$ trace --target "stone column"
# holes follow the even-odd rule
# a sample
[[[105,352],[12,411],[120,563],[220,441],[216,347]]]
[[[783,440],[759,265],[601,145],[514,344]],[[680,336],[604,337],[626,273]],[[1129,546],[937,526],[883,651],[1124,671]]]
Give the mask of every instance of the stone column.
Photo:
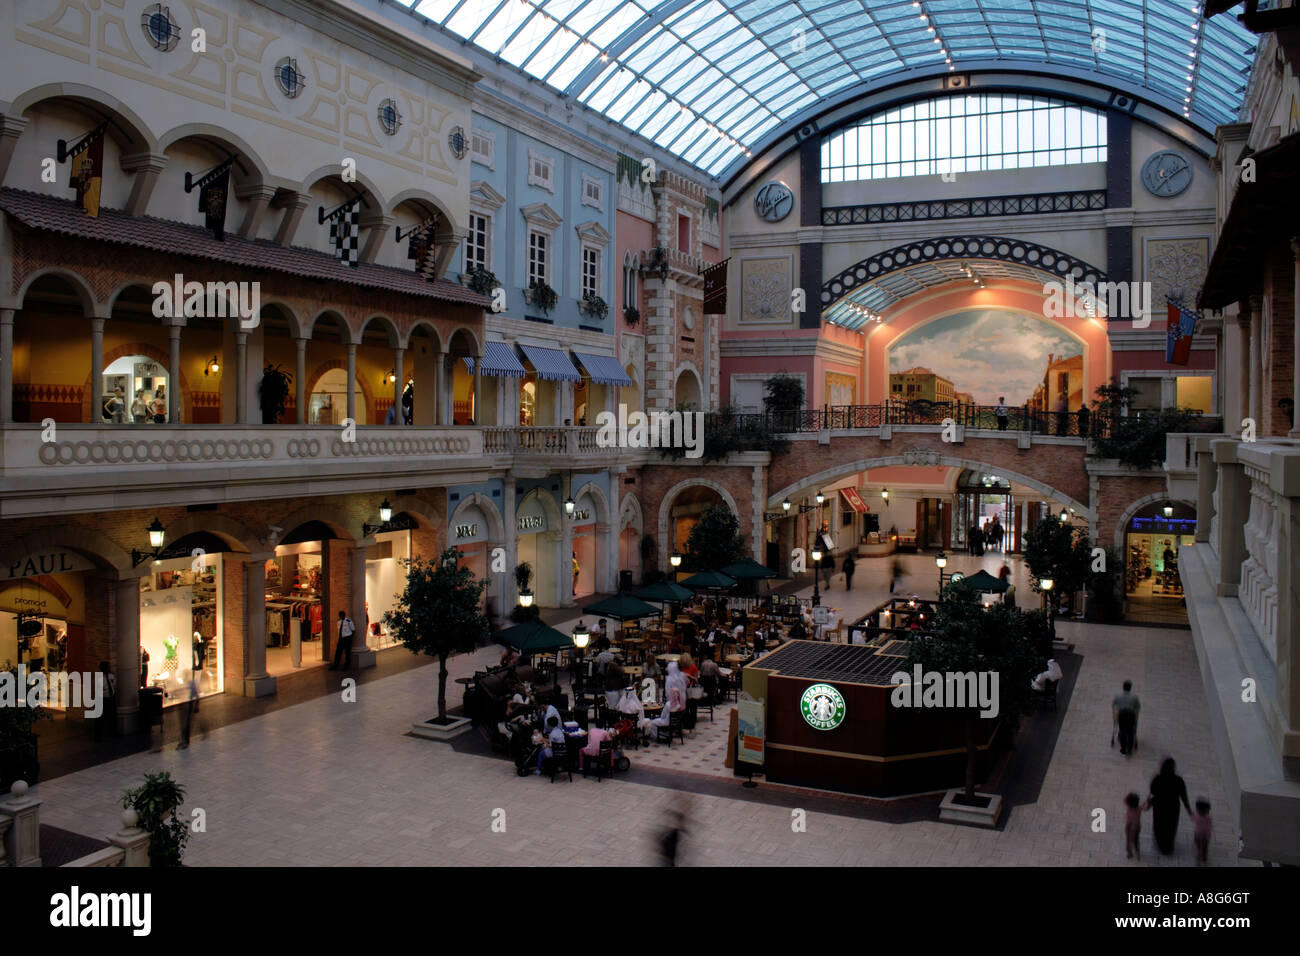
[[[506,618],[517,602],[517,591],[513,574],[515,566],[518,564],[516,502],[517,491],[516,478],[508,473],[503,480],[503,499],[502,506],[504,539],[501,543],[506,552],[507,573],[499,594],[499,615]]]
[[[572,477],[567,471],[562,478],[560,500],[560,527],[561,555],[558,578],[559,600],[556,607],[574,607],[572,564],[573,550],[573,529],[572,520],[566,514],[562,503],[572,495]]]
[[[347,364],[346,373],[347,377],[346,406],[346,417],[354,423],[357,421],[355,402],[356,382],[356,354],[357,346],[353,343],[347,343]]]
[[[30,784],[24,780],[13,784],[11,791],[0,804],[0,818],[9,825],[3,828],[4,850],[0,855],[10,867],[42,867],[39,847],[40,841],[39,809],[41,801],[27,794]]]
[[[296,424],[301,425],[306,424],[307,409],[308,403],[306,375],[306,354],[308,338],[296,338],[295,342],[296,352],[296,376],[295,380]]]
[[[438,364],[439,373],[437,381],[438,424],[444,426],[450,426],[454,419],[454,367],[455,357],[449,354],[444,354]]]
[[[273,554],[251,554],[244,557],[244,633],[246,645],[245,670],[242,692],[245,697],[269,696],[276,693],[277,679],[268,675],[266,670],[265,589],[265,561]],[[231,554],[225,557],[231,561]]]
[[[1195,537],[1196,543],[1209,543],[1211,539],[1211,525],[1214,515],[1214,493],[1216,488],[1218,473],[1215,466],[1210,436],[1193,436],[1197,469],[1197,523]]]
[[[481,400],[482,368],[483,357],[481,353],[473,358],[473,392],[471,420],[477,425],[486,424],[483,420]]]
[[[117,732],[124,735],[139,731],[140,638],[139,629],[140,583],[136,577],[112,582],[104,582],[104,586],[113,588],[116,633],[114,673],[117,681],[117,697],[116,710]]]
[[[1241,421],[1249,412],[1249,316],[1243,303],[1239,303],[1237,314],[1225,317],[1222,359],[1222,380],[1224,427],[1230,433],[1239,433]],[[1229,367],[1229,361],[1236,361],[1236,368]],[[1235,380],[1235,390],[1227,384]]]
[[[181,352],[180,348],[181,330],[182,326],[178,324],[173,324],[168,327],[169,340],[168,424],[179,424],[180,416]]]
[[[1262,296],[1255,295],[1250,297],[1251,326],[1250,331],[1248,364],[1249,372],[1249,416],[1254,420],[1257,430],[1262,430],[1263,426],[1262,412],[1263,408],[1262,335],[1262,310],[1264,300]]]
[[[0,425],[13,422],[13,334],[15,310],[11,308],[0,308]]]
[[[1294,254],[1293,275],[1293,386],[1292,426],[1288,433],[1289,438],[1300,438],[1300,237],[1292,237],[1291,248]]]
[[[369,545],[362,545],[350,549],[350,576],[349,581],[350,595],[349,600],[350,614],[355,626],[352,643],[353,649],[352,654],[353,666],[358,669],[376,667],[376,653],[367,647],[366,636],[370,624],[366,606],[366,556]]]
[[[1280,588],[1277,609],[1277,698],[1283,721],[1281,753],[1284,779],[1292,782],[1300,780],[1300,590],[1294,586],[1300,574],[1300,469],[1286,466],[1299,464],[1300,453],[1291,448],[1273,453],[1273,487],[1278,493],[1277,582],[1292,582]]]
[[[244,425],[249,424],[248,409],[248,374],[247,345],[248,333],[243,331],[235,331],[236,351],[236,378],[235,399],[236,413],[235,420],[237,425]]]
[[[394,349],[394,366],[395,380],[393,386],[394,413],[396,425],[402,426],[404,422],[402,404],[402,398],[405,382],[405,378],[403,366],[404,350],[399,347]]]
[[[1245,526],[1249,517],[1250,501],[1250,486],[1244,467],[1237,458],[1238,441],[1231,439],[1218,439],[1211,443],[1218,474],[1217,550],[1220,571],[1216,591],[1219,596],[1235,596],[1238,592],[1242,565],[1248,556],[1245,541]]]
[[[103,424],[103,343],[104,318],[91,318],[91,325],[91,424]]]
[[[615,526],[609,523],[597,523],[594,530],[597,537],[597,573],[595,581],[595,589],[597,593],[616,592],[618,581],[617,559],[618,551],[618,539],[613,530]]]

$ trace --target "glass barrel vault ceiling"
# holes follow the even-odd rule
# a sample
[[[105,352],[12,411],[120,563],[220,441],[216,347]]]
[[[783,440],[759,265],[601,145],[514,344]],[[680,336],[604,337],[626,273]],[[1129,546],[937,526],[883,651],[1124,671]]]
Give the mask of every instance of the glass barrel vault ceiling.
[[[1207,130],[1238,117],[1256,40],[1231,14],[1202,21],[1195,0],[781,0],[431,0],[394,0],[714,176],[723,171],[769,133],[855,86],[892,81],[910,72],[954,70],[974,61],[1001,61],[1105,82],[1107,77],[1145,88],[1151,98]]]

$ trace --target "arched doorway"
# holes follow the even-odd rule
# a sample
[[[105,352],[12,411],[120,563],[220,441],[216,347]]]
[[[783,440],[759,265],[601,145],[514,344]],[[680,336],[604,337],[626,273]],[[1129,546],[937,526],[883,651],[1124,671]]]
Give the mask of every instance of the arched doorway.
[[[522,497],[516,508],[517,562],[530,564],[534,573],[532,589],[537,596],[537,605],[544,607],[561,606],[572,593],[572,555],[562,553],[563,535],[561,511],[552,494],[544,488],[533,488]]]
[[[1188,621],[1181,579],[1178,570],[1179,557],[1183,549],[1195,546],[1196,507],[1182,501],[1160,498],[1139,506],[1124,525],[1122,551],[1124,570],[1123,586],[1125,618],[1129,622],[1186,626]]]
[[[693,369],[685,368],[680,371],[677,378],[674,391],[675,399],[675,408],[680,409],[702,410],[702,390],[699,378]]]

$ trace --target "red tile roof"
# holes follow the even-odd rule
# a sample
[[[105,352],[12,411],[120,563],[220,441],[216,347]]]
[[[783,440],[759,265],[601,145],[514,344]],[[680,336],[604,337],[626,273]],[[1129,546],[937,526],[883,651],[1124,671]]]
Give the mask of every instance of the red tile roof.
[[[340,282],[485,308],[490,307],[491,300],[463,286],[443,280],[427,281],[412,270],[363,263],[352,269],[327,253],[296,247],[285,247],[268,240],[251,240],[227,233],[224,241],[217,241],[205,229],[189,224],[147,216],[132,216],[118,210],[101,207],[99,218],[89,217],[76,203],[52,196],[11,188],[0,188],[0,209],[28,227],[81,238],[194,257],[256,269],[269,270],[312,279]]]

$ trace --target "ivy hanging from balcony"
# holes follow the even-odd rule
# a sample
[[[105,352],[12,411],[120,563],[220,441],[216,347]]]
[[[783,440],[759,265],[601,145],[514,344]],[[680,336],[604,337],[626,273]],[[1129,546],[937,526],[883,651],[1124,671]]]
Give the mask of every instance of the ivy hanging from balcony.
[[[525,297],[528,302],[546,312],[554,308],[557,302],[557,293],[543,280],[531,280],[529,286],[525,291]]]
[[[625,320],[629,326],[634,326],[640,321],[640,314],[638,309],[634,306],[629,305],[624,308],[623,313]]]
[[[588,293],[584,293],[580,304],[583,311],[587,314],[595,317],[603,321],[608,313],[608,306],[604,299],[599,296]]]
[[[466,274],[468,288],[477,293],[483,295],[490,296],[499,285],[498,279],[493,272],[480,265],[474,265]]]

